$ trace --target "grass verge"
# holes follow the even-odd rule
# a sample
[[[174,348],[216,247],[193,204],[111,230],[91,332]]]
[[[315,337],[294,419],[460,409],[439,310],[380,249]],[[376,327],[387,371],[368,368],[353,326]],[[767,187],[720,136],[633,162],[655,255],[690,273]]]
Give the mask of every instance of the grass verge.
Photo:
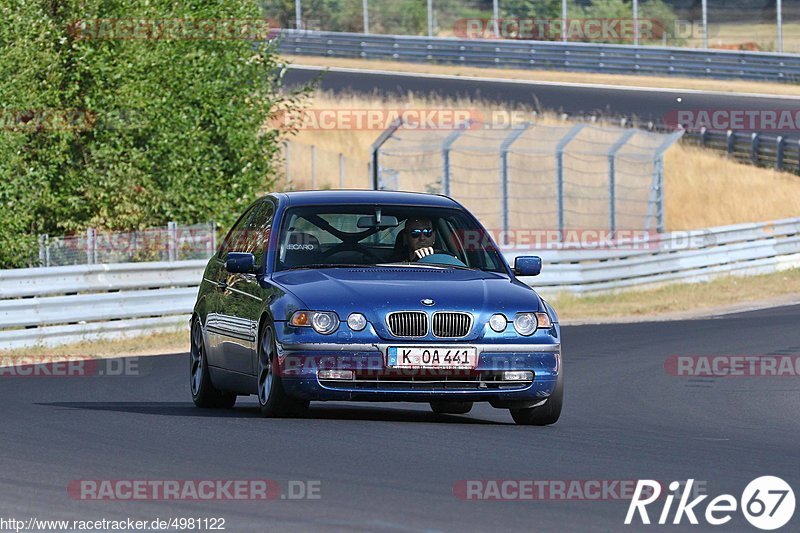
[[[649,289],[640,289],[584,296],[562,293],[549,300],[557,312],[561,321],[596,321],[598,317],[631,320],[675,316],[697,316],[718,312],[730,311],[746,308],[748,303],[777,304],[782,302],[772,300],[778,298],[791,299],[793,295],[800,299],[800,267],[775,273],[751,276],[724,276],[708,282],[671,284]]]
[[[98,358],[130,356],[142,356],[169,353],[186,353],[189,349],[189,331],[162,332],[116,339],[106,339],[94,341],[87,341],[55,347],[48,347],[40,346],[23,349],[4,350],[0,352],[0,358],[61,356]]]

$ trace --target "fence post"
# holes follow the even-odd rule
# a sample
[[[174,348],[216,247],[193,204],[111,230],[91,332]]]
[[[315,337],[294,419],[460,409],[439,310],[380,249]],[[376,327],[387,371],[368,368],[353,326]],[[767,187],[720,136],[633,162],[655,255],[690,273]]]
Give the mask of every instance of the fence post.
[[[508,154],[513,143],[530,127],[531,123],[525,123],[520,126],[512,128],[512,132],[504,139],[500,146],[501,158],[501,206],[502,228],[502,237],[500,245],[505,246],[508,240],[509,222],[508,183],[509,183]]]
[[[50,259],[50,253],[49,234],[44,234],[45,240],[45,266],[49,267],[51,262]]]
[[[168,261],[172,262],[177,260],[177,225],[175,221],[170,221],[167,226],[168,242]]]
[[[700,131],[700,135],[701,145],[703,147],[707,146],[708,136],[708,132],[707,127],[703,126]]]
[[[44,234],[39,234],[38,238],[39,250],[39,266],[41,267],[46,266],[45,263],[44,237]]]
[[[609,175],[609,227],[611,234],[613,239],[616,229],[616,197],[615,162],[616,156],[619,151],[628,141],[635,134],[637,130],[629,130],[623,134],[609,149],[608,155]]]
[[[290,160],[290,156],[291,152],[290,151],[291,145],[289,141],[284,142],[285,149],[285,153],[286,167],[285,171],[286,177],[287,188],[291,190],[292,179],[290,169],[291,169]]]
[[[784,148],[784,136],[778,136],[776,140],[776,170],[783,170]]]
[[[339,152],[339,188],[344,190],[345,186],[345,162],[343,154]]]
[[[87,264],[94,264],[96,243],[95,236],[95,228],[87,228],[86,233],[86,248]]]
[[[379,152],[384,143],[389,139],[402,124],[402,119],[397,119],[390,124],[388,128],[384,130],[371,146],[370,150],[371,154],[371,158],[369,172],[372,177],[372,190],[379,190],[380,186],[380,175]]]
[[[316,191],[316,147],[312,144],[310,149],[311,153],[311,189]]]
[[[726,144],[727,152],[727,156],[732,157],[735,150],[735,138],[733,130],[729,129],[727,132]]]
[[[566,147],[585,126],[585,124],[576,124],[570,130],[558,143],[556,147],[556,160],[557,166],[556,170],[557,188],[557,211],[559,234],[559,242],[563,242],[564,234],[564,187],[563,164],[563,155]]]
[[[753,132],[751,136],[751,160],[753,164],[757,165],[759,160],[758,154],[759,146],[759,142],[760,138],[758,132]]]
[[[450,196],[451,173],[450,170],[450,150],[455,142],[468,127],[473,123],[469,119],[468,121],[460,125],[443,140],[441,147],[442,151],[443,171],[441,182],[441,193],[446,196]]]

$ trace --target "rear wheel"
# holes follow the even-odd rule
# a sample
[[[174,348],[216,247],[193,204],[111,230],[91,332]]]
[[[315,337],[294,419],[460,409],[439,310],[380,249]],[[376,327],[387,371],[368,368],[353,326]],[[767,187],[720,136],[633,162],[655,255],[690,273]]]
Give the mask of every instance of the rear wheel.
[[[198,407],[205,408],[232,408],[236,401],[236,394],[216,389],[211,382],[207,361],[207,356],[201,324],[199,318],[194,320],[191,331],[190,360],[190,388],[194,404]]]
[[[438,402],[430,402],[431,409],[437,414],[465,414],[470,412],[473,406],[473,402],[465,401],[440,401]]]
[[[511,416],[517,425],[530,425],[543,426],[553,424],[558,421],[561,413],[563,401],[563,369],[561,369],[558,377],[556,386],[550,397],[541,405],[536,407],[519,409],[510,409]]]
[[[260,337],[258,360],[258,371],[257,378],[259,407],[263,417],[292,417],[301,416],[309,406],[309,402],[290,397],[283,389],[282,380],[280,376],[274,333],[271,326],[265,326]]]

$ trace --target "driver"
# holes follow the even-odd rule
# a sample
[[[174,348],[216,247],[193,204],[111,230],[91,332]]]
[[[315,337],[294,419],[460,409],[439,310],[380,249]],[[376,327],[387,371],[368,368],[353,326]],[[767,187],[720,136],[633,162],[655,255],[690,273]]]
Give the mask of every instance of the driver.
[[[436,239],[435,233],[430,219],[426,218],[415,218],[408,219],[405,225],[403,236],[403,241],[407,248],[409,253],[408,260],[413,261],[419,260],[423,257],[434,254],[434,246]]]

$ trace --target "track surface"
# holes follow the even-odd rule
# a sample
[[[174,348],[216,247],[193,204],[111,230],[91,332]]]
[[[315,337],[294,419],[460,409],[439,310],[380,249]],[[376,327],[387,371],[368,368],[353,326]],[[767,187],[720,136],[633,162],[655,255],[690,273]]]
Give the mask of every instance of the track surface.
[[[342,69],[325,72],[321,80],[321,88],[335,92],[405,96],[410,93],[453,98],[467,96],[505,104],[523,104],[539,110],[553,110],[574,114],[599,112],[612,115],[636,116],[644,120],[663,120],[668,113],[680,110],[764,110],[797,109],[797,99],[673,90],[617,88],[604,86],[574,86],[563,84],[527,82],[521,83],[477,79],[439,78],[409,74],[383,74]],[[286,81],[289,86],[304,84],[319,76],[325,70],[303,67],[288,70]]]
[[[59,519],[225,517],[228,531],[302,530],[437,531],[501,531],[512,528],[534,531],[631,531],[657,529],[622,525],[628,505],[622,501],[461,501],[453,495],[454,482],[468,479],[613,480],[658,479],[667,481],[693,478],[706,481],[709,494],[739,494],[750,480],[767,474],[783,477],[800,497],[800,469],[797,462],[800,433],[800,381],[797,377],[692,379],[669,376],[663,368],[666,357],[676,354],[800,354],[800,305],[704,320],[563,328],[567,403],[560,423],[544,428],[513,426],[509,413],[478,404],[470,415],[437,418],[422,404],[313,404],[308,419],[259,419],[253,399],[244,399],[231,411],[199,410],[190,404],[187,354],[140,359],[143,377],[0,378],[2,434],[0,438],[0,517]],[[65,487],[74,479],[250,479],[321,480],[320,500],[251,502],[122,502],[76,501],[69,498]],[[715,531],[756,531],[737,513],[731,523]],[[799,511],[783,531],[797,531]],[[707,527],[685,525],[669,531],[701,530]]]

